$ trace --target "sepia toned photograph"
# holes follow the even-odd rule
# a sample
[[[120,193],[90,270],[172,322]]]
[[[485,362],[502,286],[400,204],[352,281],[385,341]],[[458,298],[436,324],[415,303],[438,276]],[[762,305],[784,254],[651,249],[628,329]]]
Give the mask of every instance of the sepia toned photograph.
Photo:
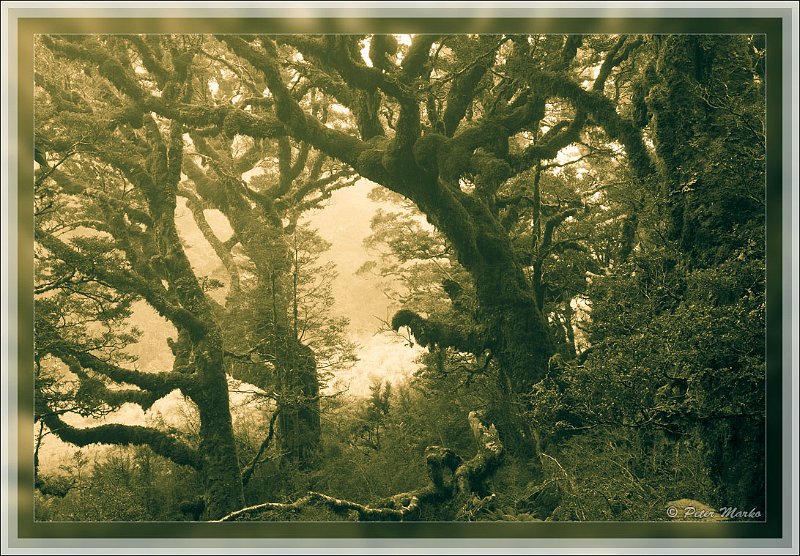
[[[32,537],[87,536],[226,537],[588,537],[592,536],[779,537],[788,485],[781,486],[781,411],[791,411],[781,396],[781,252],[780,110],[781,44],[769,25],[683,26],[567,24],[396,22],[274,23],[230,19],[214,24],[135,23],[107,25],[89,21],[38,27],[29,35],[31,105],[18,116],[32,146],[20,149],[20,206],[30,224],[30,289],[19,289],[30,331],[19,330],[19,516]]]
[[[764,501],[764,378],[765,42],[763,36],[713,35],[114,35],[37,36],[35,46],[35,483],[37,520],[515,520],[763,519]]]

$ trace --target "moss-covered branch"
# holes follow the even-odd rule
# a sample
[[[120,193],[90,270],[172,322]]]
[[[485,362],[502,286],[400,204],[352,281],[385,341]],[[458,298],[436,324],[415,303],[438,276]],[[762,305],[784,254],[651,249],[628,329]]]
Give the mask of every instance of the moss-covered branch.
[[[278,39],[283,43],[292,45],[306,56],[321,63],[324,68],[336,71],[349,88],[367,91],[379,89],[388,95],[396,99],[406,101],[413,98],[413,94],[405,84],[394,76],[383,72],[379,67],[369,67],[361,61],[353,58],[346,42],[350,37],[330,36],[319,38],[287,36],[283,36]]]
[[[120,36],[120,38],[128,39],[138,52],[145,68],[155,79],[158,86],[163,88],[169,80],[170,76],[169,68],[156,58],[156,55],[152,48],[147,44],[141,35]]]
[[[560,56],[556,60],[553,66],[556,71],[563,71],[567,70],[577,54],[578,49],[581,45],[583,41],[583,36],[579,34],[573,34],[565,36]]]
[[[317,504],[325,506],[337,513],[346,513],[353,511],[357,513],[360,521],[400,521],[418,507],[418,499],[412,499],[408,505],[402,509],[384,508],[375,508],[347,500],[335,498],[328,495],[316,492],[310,492],[292,503],[281,503],[269,502],[247,507],[227,515],[217,521],[223,522],[241,520],[250,516],[269,511],[298,511],[306,506]]]
[[[560,150],[577,141],[580,137],[580,133],[587,122],[589,112],[587,104],[580,104],[574,118],[570,121],[564,120],[551,127],[538,141],[527,148],[519,155],[511,157],[511,163],[516,172],[524,171],[541,160],[547,160],[555,158]],[[641,38],[630,42],[627,37],[620,37],[608,52],[604,61],[592,86],[592,92],[602,95],[605,84],[613,69],[623,62],[642,43]],[[629,134],[629,140],[636,153],[639,142],[634,134]],[[565,52],[570,44],[570,37],[565,42]],[[558,77],[563,81],[568,82],[566,77]]]
[[[405,79],[412,80],[421,76],[425,71],[425,66],[429,59],[430,51],[432,46],[440,37],[434,34],[419,34],[414,37],[406,55],[402,63],[403,75]]]
[[[267,41],[264,51],[259,51],[241,38],[227,35],[219,37],[236,54],[249,62],[264,75],[270,90],[276,99],[276,112],[278,117],[296,139],[306,141],[320,150],[349,164],[354,167],[358,166],[359,157],[367,147],[365,143],[349,134],[326,127],[316,118],[304,112],[284,84],[278,65],[275,45]]]
[[[483,57],[454,79],[448,93],[447,100],[441,122],[444,134],[450,138],[454,135],[460,123],[478,91],[478,83],[482,80],[492,63],[492,58]],[[499,45],[494,47],[492,53],[496,52]]]
[[[569,218],[574,217],[577,213],[577,208],[570,208],[559,213],[548,219],[545,226],[541,241],[540,248],[543,251],[549,248],[552,242],[553,235],[557,227]]]
[[[579,140],[580,134],[587,120],[587,112],[580,112],[570,121],[561,121],[550,129],[536,142],[527,147],[521,154],[510,156],[510,163],[516,174],[517,173],[527,170],[542,160],[554,159],[562,149]]]
[[[123,292],[141,295],[161,315],[178,325],[183,326],[197,334],[202,334],[207,325],[191,312],[168,301],[164,295],[149,284],[147,280],[130,270],[116,269],[112,270],[98,264],[91,258],[81,253],[60,239],[50,234],[40,232],[37,236],[37,241],[56,256],[68,264],[73,265],[85,274],[94,276],[99,280]]]
[[[84,368],[90,368],[96,372],[105,376],[116,382],[130,384],[151,392],[161,398],[176,389],[185,389],[191,387],[191,382],[186,375],[170,372],[144,372],[124,368],[104,360],[92,354],[63,344],[48,347],[49,353],[68,362],[76,361]]]
[[[459,351],[476,354],[481,353],[487,348],[480,332],[473,327],[458,328],[455,324],[450,324],[424,318],[412,311],[404,309],[395,313],[390,324],[395,331],[406,325],[409,328],[417,342],[424,347],[451,347]]]
[[[164,395],[143,389],[112,389],[107,387],[102,380],[90,375],[86,370],[76,359],[62,356],[72,373],[80,379],[80,390],[86,389],[91,391],[92,396],[106,403],[112,408],[117,408],[126,403],[138,405],[145,411],[151,408],[154,403]]]
[[[588,91],[582,88],[579,84],[571,82],[560,75],[548,72],[531,72],[529,80],[530,86],[545,92],[550,96],[555,96],[569,99],[578,110],[588,113],[606,132],[611,139],[620,141],[625,148],[631,167],[638,178],[645,179],[652,175],[654,171],[654,165],[646,148],[640,129],[631,121],[618,114],[614,103],[598,91]]]
[[[475,491],[480,492],[483,487],[483,482],[499,467],[503,460],[505,451],[497,430],[494,425],[484,425],[476,411],[469,414],[468,419],[474,437],[478,445],[478,451],[476,456],[459,466],[455,472],[458,491],[463,494]]]
[[[82,60],[96,67],[101,75],[107,79],[121,92],[129,97],[137,103],[143,99],[146,95],[131,67],[125,67],[106,50],[101,47],[96,38],[92,39],[80,36],[72,36],[67,39],[48,35],[42,35],[43,43],[54,51],[74,60]]]
[[[184,465],[197,469],[201,469],[201,459],[196,450],[164,432],[149,427],[117,424],[107,424],[84,428],[73,427],[65,422],[56,414],[47,412],[42,415],[42,420],[52,433],[64,441],[82,447],[93,444],[122,445],[144,445],[149,447],[156,453],[169,459],[177,464]]]

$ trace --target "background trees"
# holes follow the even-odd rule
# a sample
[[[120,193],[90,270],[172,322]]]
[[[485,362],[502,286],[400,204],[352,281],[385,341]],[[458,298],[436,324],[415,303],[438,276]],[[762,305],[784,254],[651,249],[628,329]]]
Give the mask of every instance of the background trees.
[[[499,502],[463,500],[448,516],[556,519],[622,519],[659,513],[652,500],[699,496],[718,504],[763,504],[764,228],[763,44],[749,36],[374,35],[43,37],[37,67],[37,239],[39,247],[37,329],[38,414],[50,430],[79,445],[99,440],[150,445],[156,452],[202,471],[216,517],[243,505],[225,374],[255,386],[275,403],[263,446],[276,434],[284,461],[323,472],[313,479],[340,489],[324,460],[352,450],[372,450],[398,466],[432,434],[411,415],[426,410],[461,433],[472,410],[495,425],[511,457],[496,474]],[[331,291],[315,276],[332,270],[314,264],[325,245],[299,223],[301,215],[360,176],[380,186],[373,194],[403,208],[375,215],[370,243],[377,260],[364,268],[399,281],[403,307],[387,324],[429,350],[414,385],[428,397],[379,389],[348,425],[339,413],[327,444],[321,414],[319,365],[352,361],[353,349],[344,342],[344,321],[330,315]],[[103,425],[93,433],[65,425],[59,416],[67,412],[104,413],[129,400],[145,407],[177,388],[197,405],[201,424],[199,451],[156,429]],[[134,371],[120,349],[137,339],[127,323],[132,302],[142,299],[175,327],[173,370],[155,374]],[[227,273],[225,281],[199,276],[186,255],[173,214],[181,199]],[[593,446],[598,469],[612,461],[620,475],[600,480],[580,458]],[[56,360],[71,371],[75,386],[54,378]],[[682,463],[688,455],[704,463],[695,474]],[[455,433],[441,445],[458,446]],[[120,390],[107,381],[137,386]]]
[[[103,44],[96,38],[67,41],[46,37],[44,43],[101,64],[109,79],[92,83],[89,68],[48,71],[42,66],[38,77],[43,92],[53,90],[55,94],[38,96],[41,104],[75,89],[63,81],[82,83],[85,91],[98,94],[99,102],[72,95],[73,106],[57,106],[53,112],[64,120],[38,118],[37,149],[42,154],[39,190],[65,204],[73,197],[75,209],[62,207],[57,216],[71,220],[62,226],[51,228],[45,214],[38,213],[36,236],[46,262],[50,260],[69,273],[55,277],[69,287],[72,277],[146,301],[176,329],[179,345],[172,370],[146,374],[101,357],[82,341],[76,343],[56,332],[49,335],[53,342],[37,341],[37,359],[50,354],[68,365],[79,378],[86,373],[138,388],[126,400],[146,405],[176,389],[195,402],[200,414],[200,445],[195,449],[155,428],[110,424],[78,429],[70,426],[44,406],[40,413],[45,424],[63,439],[79,445],[94,443],[144,444],[178,463],[195,467],[204,475],[210,515],[218,515],[242,505],[243,499],[223,364],[222,335],[203,290],[180,243],[174,217],[184,147],[182,122],[158,118],[142,106],[146,94],[135,78],[129,54],[115,38]],[[163,54],[169,61],[170,74],[159,90],[165,102],[176,102],[186,95],[192,56],[176,46]],[[86,290],[67,287],[65,295],[88,296]],[[128,61],[126,65],[108,55],[103,46]],[[38,331],[48,331],[47,323],[38,320]],[[50,158],[61,164],[56,170],[50,167]],[[78,315],[76,321],[85,322],[86,315]],[[75,145],[76,131],[83,139]]]
[[[44,42],[53,52],[42,49],[37,147],[41,156],[37,190],[43,207],[37,211],[37,240],[41,247],[40,271],[45,277],[39,292],[51,298],[39,304],[37,359],[53,355],[79,376],[84,391],[95,372],[115,382],[128,383],[148,392],[122,396],[114,390],[100,398],[148,406],[177,388],[198,406],[201,438],[198,454],[153,429],[107,425],[91,430],[69,428],[44,408],[41,419],[61,438],[81,445],[95,442],[148,444],[164,456],[208,470],[209,515],[219,515],[242,506],[240,474],[230,421],[225,356],[236,358],[238,352],[223,348],[225,313],[245,304],[258,315],[246,321],[259,339],[246,347],[250,382],[262,387],[278,401],[281,444],[289,461],[306,461],[319,441],[319,385],[313,353],[300,339],[300,313],[299,260],[299,244],[292,260],[281,220],[288,212],[291,232],[301,210],[328,194],[347,173],[329,176],[323,157],[318,157],[305,182],[291,183],[304,171],[307,149],[281,177],[280,192],[260,193],[225,173],[226,167],[253,165],[273,154],[252,143],[245,161],[215,151],[207,135],[193,139],[182,116],[171,108],[193,104],[209,76],[193,70],[192,59],[201,43],[179,38],[45,38]],[[58,313],[83,301],[80,314],[59,316],[80,329],[93,317],[107,328],[103,341],[115,343],[110,357],[118,358],[117,350],[132,340],[111,329],[130,314],[128,308],[134,299],[142,299],[174,325],[176,336],[167,340],[174,357],[173,371],[157,374],[136,371],[99,358],[90,334],[81,330],[75,339],[56,327]],[[222,306],[206,293],[214,283],[196,275],[183,248],[174,218],[179,195],[184,198],[198,225],[229,272],[228,307]],[[235,241],[226,245],[209,226],[203,209],[220,209],[233,229]],[[255,284],[240,281],[232,248],[241,245],[258,278]],[[101,62],[101,81],[89,83],[93,72],[79,64]],[[147,99],[157,99],[167,116],[147,110]],[[216,170],[199,168],[191,157],[205,153],[207,167],[216,164]],[[278,154],[285,161],[292,153],[287,139]],[[247,194],[264,197],[262,205],[251,206]],[[334,329],[325,338],[328,348],[339,339]],[[73,91],[73,81],[86,85],[83,96]],[[57,71],[57,61],[66,58],[74,61]],[[63,105],[64,94],[70,94],[74,104]],[[273,200],[285,204],[279,212],[272,208]],[[245,303],[244,294],[256,300],[255,305]],[[99,305],[84,308],[87,298]],[[264,178],[261,189],[272,185]],[[45,319],[54,312],[54,324]]]
[[[653,42],[655,58],[643,72],[651,88],[645,97],[660,175],[659,185],[646,209],[648,233],[625,271],[597,281],[590,337],[598,351],[587,358],[588,371],[619,368],[613,381],[625,375],[647,399],[627,405],[628,410],[640,403],[639,416],[621,417],[626,424],[662,430],[676,438],[678,447],[693,446],[706,463],[714,487],[706,499],[720,501],[741,498],[763,506],[764,380],[764,179],[763,76],[760,72],[763,52],[757,40],[741,37],[709,40],[705,37],[669,37]],[[608,341],[624,341],[624,347],[605,348]],[[625,362],[614,363],[622,355]]]

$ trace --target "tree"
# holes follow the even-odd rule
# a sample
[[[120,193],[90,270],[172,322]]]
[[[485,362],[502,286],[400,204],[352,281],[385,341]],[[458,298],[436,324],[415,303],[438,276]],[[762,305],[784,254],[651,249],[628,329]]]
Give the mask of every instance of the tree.
[[[101,304],[110,301],[109,310],[114,310],[114,297],[143,299],[176,328],[180,344],[172,370],[151,373],[130,369],[97,352],[92,343],[60,332],[57,328],[63,320],[53,322],[37,312],[37,361],[49,355],[62,360],[76,376],[136,386],[122,399],[145,406],[177,389],[196,405],[200,415],[200,445],[198,450],[152,427],[106,424],[81,429],[69,425],[45,405],[39,413],[49,429],[63,439],[79,446],[96,443],[145,445],[180,464],[197,468],[204,476],[209,516],[221,515],[244,504],[223,363],[222,335],[206,296],[181,245],[174,218],[184,147],[182,122],[158,118],[142,106],[146,95],[134,79],[130,59],[127,68],[102,57],[109,80],[93,83],[90,70],[68,66],[56,72],[51,58],[40,48],[37,103],[37,148],[46,162],[37,172],[38,192],[61,206],[55,223],[41,210],[36,221],[36,240],[41,249],[40,266],[62,271],[49,279],[48,285],[68,298],[90,298]],[[172,102],[186,95],[192,55],[176,46],[165,54],[171,70],[160,91],[165,102]],[[44,45],[60,44],[65,51],[98,52],[101,47],[98,39],[75,38],[66,40],[43,37]],[[98,96],[90,102],[72,92],[77,82]],[[118,39],[110,38],[106,45],[122,57],[130,56]],[[121,397],[118,388],[96,389],[101,398]],[[71,318],[79,325],[93,316],[80,311]],[[130,95],[130,105],[118,102],[123,91]],[[72,94],[70,110],[63,110],[66,94]],[[106,299],[90,291],[99,288]],[[108,317],[100,311],[100,325]]]
[[[292,161],[292,148],[288,139],[281,139],[276,146],[262,141],[230,140],[223,135],[212,139],[198,135],[192,139],[202,164],[189,158],[184,167],[190,182],[181,192],[201,229],[227,270],[231,280],[226,303],[217,308],[229,334],[230,371],[233,376],[273,393],[277,401],[279,441],[286,460],[308,466],[319,443],[319,380],[314,350],[309,347],[303,337],[319,330],[319,310],[311,331],[304,328],[311,322],[300,322],[300,312],[319,302],[329,309],[332,300],[322,301],[323,290],[316,299],[300,300],[302,282],[307,281],[306,270],[297,263],[310,264],[305,247],[314,249],[307,231],[297,229],[297,221],[303,210],[315,207],[335,190],[351,183],[349,172],[331,168],[321,153],[308,165],[309,146],[302,146]],[[206,220],[205,208],[217,208],[234,230],[227,243],[220,240]],[[262,173],[245,180],[241,175],[277,162],[279,177]],[[340,331],[315,347],[327,347],[330,355],[332,345],[347,346]],[[233,253],[238,244],[247,258],[244,265]],[[256,280],[241,280],[240,274],[251,273]],[[303,236],[304,245],[298,244],[298,234]],[[336,326],[333,317],[326,324]],[[256,354],[262,363],[252,360]]]
[[[255,385],[276,398],[278,418],[278,439],[285,461],[309,466],[319,443],[319,399],[320,391],[316,353],[302,336],[314,332],[300,329],[298,280],[307,280],[298,266],[302,249],[297,243],[297,222],[304,211],[318,206],[336,190],[353,183],[352,172],[303,142],[293,143],[287,136],[272,140],[242,136],[232,129],[214,125],[188,131],[193,147],[183,162],[188,181],[180,191],[201,230],[229,274],[230,280],[226,303],[216,309],[228,335],[229,372],[235,377]],[[249,106],[251,115],[269,109],[271,102],[260,94],[266,85],[229,61],[219,44],[198,37],[197,53],[208,65],[194,70],[201,89],[196,95],[218,107]],[[204,211],[211,208],[220,210],[234,232],[224,243],[208,224]],[[348,346],[339,331],[314,347],[328,350],[327,357],[337,350],[332,345]],[[143,60],[145,67],[154,74],[160,73],[156,62],[149,57]],[[323,111],[324,99],[312,98],[308,101],[313,111]],[[247,260],[244,264],[233,252],[238,246]],[[206,82],[217,84],[209,98]],[[255,280],[248,281],[241,278],[244,273],[254,274]],[[335,320],[332,316],[325,324],[334,326]],[[255,354],[262,364],[252,361]],[[320,301],[308,299],[309,304]]]
[[[652,425],[671,434],[693,434],[708,445],[722,437],[724,446],[738,446],[733,423],[758,426],[758,414],[718,411],[709,400],[739,379],[748,382],[740,403],[758,403],[759,343],[741,323],[758,321],[764,285],[754,278],[764,259],[760,196],[763,185],[763,47],[752,37],[668,37],[549,35],[418,35],[228,36],[42,38],[49,51],[72,60],[60,74],[45,53],[38,77],[44,117],[37,134],[41,204],[70,201],[79,209],[64,229],[43,227],[37,237],[54,291],[77,280],[81,293],[97,287],[122,316],[129,298],[145,300],[176,327],[174,371],[157,376],[195,401],[209,438],[221,435],[229,448],[227,394],[210,394],[225,383],[225,371],[275,393],[283,448],[296,462],[308,461],[319,439],[317,366],[302,316],[299,214],[359,175],[410,201],[421,216],[378,215],[375,242],[389,244],[395,261],[384,269],[410,278],[407,305],[392,318],[393,328],[409,327],[415,341],[429,348],[429,374],[492,377],[493,387],[481,384],[488,410],[479,432],[495,422],[504,448],[535,463],[549,461],[543,451],[586,427]],[[193,271],[180,244],[173,213],[181,196],[230,276],[225,304],[213,299]],[[80,365],[117,380],[129,380],[121,364],[102,368],[86,333],[69,350],[56,341],[42,351],[66,362],[84,352]],[[353,509],[364,518],[410,516],[413,495],[390,513],[316,495],[304,500]],[[746,345],[745,353],[725,357],[690,321],[695,318],[724,337],[723,346]],[[204,453],[200,469],[232,478],[235,457]],[[207,222],[206,210],[219,209],[234,232],[226,239]],[[200,389],[174,380],[188,368],[207,381]],[[435,461],[456,473],[460,465],[442,451],[432,450]],[[681,393],[682,381],[700,384],[701,399]],[[665,326],[677,351],[655,347]],[[130,377],[137,386],[161,393],[141,372]],[[215,516],[235,506],[238,493],[213,507]],[[598,391],[590,382],[606,371],[608,391]],[[591,308],[591,324],[579,323],[578,306]],[[723,269],[735,270],[735,282],[724,286]],[[668,208],[668,226],[661,225],[663,206]],[[501,458],[484,454],[494,469]],[[443,494],[434,472],[435,497]],[[709,462],[723,453],[708,449]]]
[[[459,262],[471,275],[486,330],[485,343],[497,361],[504,387],[512,397],[524,394],[543,377],[554,349],[546,320],[500,220],[499,194],[504,182],[544,160],[555,158],[560,149],[575,141],[590,118],[624,146],[633,172],[642,180],[649,179],[654,170],[638,127],[615,111],[614,102],[603,94],[604,86],[614,68],[623,63],[641,42],[634,37],[621,37],[615,43],[587,51],[601,62],[591,91],[580,87],[569,71],[585,59],[575,60],[582,38],[478,36],[443,37],[418,34],[408,46],[395,46],[380,36],[266,37],[250,40],[228,36],[219,37],[229,49],[263,75],[275,103],[275,116],[256,125],[263,132],[270,125],[343,161],[361,175],[412,200],[452,245]],[[351,112],[355,125],[346,130],[328,128],[295,100],[279,67],[283,63],[297,67],[295,79],[326,91]],[[567,100],[574,112],[542,134],[540,125],[553,98]],[[514,448],[531,444],[522,422],[502,426],[508,436],[518,436]],[[358,52],[369,43],[369,62]],[[305,64],[289,61],[299,52]],[[406,318],[396,324],[412,324]]]
[[[652,40],[637,89],[643,117],[649,124],[658,161],[659,186],[647,192],[640,212],[640,243],[624,264],[593,280],[588,290],[592,306],[587,332],[592,347],[581,360],[567,365],[537,387],[535,422],[550,430],[549,438],[556,444],[585,431],[628,429],[626,437],[650,454],[659,453],[665,467],[648,470],[647,474],[675,477],[686,456],[703,462],[692,477],[677,482],[690,491],[674,492],[676,498],[690,494],[723,506],[733,499],[763,509],[764,499],[765,282],[763,194],[764,190],[763,77],[759,70],[762,51],[751,37],[667,37]],[[641,476],[648,456],[632,458],[633,474]]]
[[[96,401],[106,412],[124,402],[139,403],[145,408],[177,387],[198,406],[203,440],[197,454],[150,429],[106,425],[93,429],[73,429],[54,419],[68,410],[42,411],[52,432],[79,445],[96,442],[158,444],[157,452],[208,472],[209,515],[218,515],[242,505],[237,458],[231,434],[225,371],[239,368],[223,362],[238,355],[224,348],[222,326],[245,301],[231,248],[241,245],[258,275],[256,299],[261,300],[261,344],[246,346],[249,353],[259,350],[280,377],[269,385],[279,404],[281,444],[288,460],[307,462],[319,440],[319,388],[314,355],[289,324],[292,295],[297,302],[298,290],[287,286],[301,271],[293,266],[285,233],[293,234],[299,215],[348,183],[349,171],[340,171],[320,154],[306,166],[310,149],[302,146],[294,161],[288,139],[276,145],[227,137],[221,126],[208,129],[207,115],[193,115],[185,107],[208,100],[208,74],[222,75],[225,59],[216,60],[210,71],[199,70],[196,55],[215,60],[214,53],[205,51],[200,37],[44,37],[38,49],[37,98],[37,191],[42,207],[37,219],[37,241],[43,250],[39,268],[50,274],[38,289],[52,298],[39,304],[37,338],[37,360],[53,356],[81,375],[79,393],[98,382],[97,374],[117,382],[128,382],[147,392],[122,397],[112,385]],[[45,317],[50,305],[55,313],[75,304],[74,297],[96,299],[99,288],[107,306],[122,300],[116,316],[102,306],[96,317],[101,324],[113,318],[118,329],[132,300],[143,299],[175,326],[176,337],[168,341],[176,360],[172,371],[152,376],[116,364],[125,341],[116,329],[107,333],[111,363],[97,357],[99,348],[85,331],[64,343]],[[230,274],[229,307],[223,307],[206,293],[208,288],[220,285],[195,275],[181,244],[174,217],[179,196],[184,198],[198,225]],[[267,178],[252,190],[239,176],[275,155],[281,176],[274,189]],[[225,244],[209,226],[203,210],[219,208],[234,228],[234,240]],[[340,341],[341,324],[329,319],[328,343]],[[77,323],[94,318],[93,307],[74,311]],[[261,376],[251,382],[267,387],[263,364]],[[197,371],[208,383],[191,385]],[[64,69],[56,70],[56,59],[69,61]],[[232,178],[226,168],[241,168]]]

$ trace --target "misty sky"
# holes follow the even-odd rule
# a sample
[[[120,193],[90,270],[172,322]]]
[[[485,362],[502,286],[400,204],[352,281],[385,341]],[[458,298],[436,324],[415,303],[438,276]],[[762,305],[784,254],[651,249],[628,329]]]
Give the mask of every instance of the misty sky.
[[[388,322],[399,307],[383,293],[380,281],[367,274],[356,275],[356,271],[372,256],[364,248],[363,241],[370,232],[370,220],[380,205],[368,199],[367,194],[376,185],[363,179],[352,186],[334,193],[327,206],[308,215],[308,221],[332,245],[327,258],[335,263],[339,274],[334,283],[334,296],[336,300],[336,311],[350,319],[350,336],[359,345],[358,354],[360,361],[350,370],[338,372],[336,378],[355,395],[366,395],[372,379],[381,379],[395,382],[410,376],[417,367],[414,361],[420,353],[420,347],[411,348],[399,338],[388,334],[376,334],[381,325],[381,319]]]

